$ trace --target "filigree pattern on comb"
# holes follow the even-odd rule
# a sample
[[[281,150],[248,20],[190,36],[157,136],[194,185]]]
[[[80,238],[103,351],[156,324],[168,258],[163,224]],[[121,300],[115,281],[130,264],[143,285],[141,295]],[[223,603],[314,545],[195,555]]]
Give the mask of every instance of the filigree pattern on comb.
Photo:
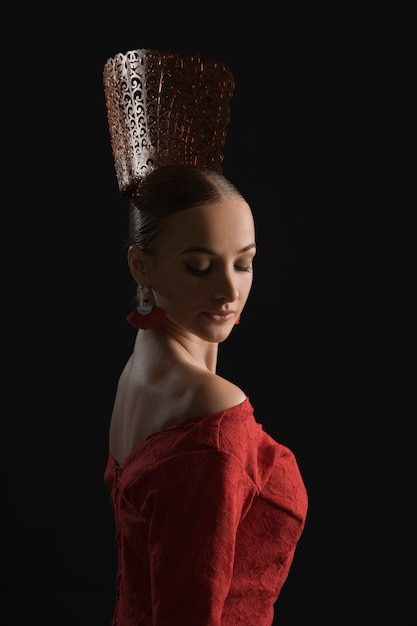
[[[122,195],[129,195],[138,183],[150,172],[163,164],[178,163],[206,167],[221,172],[226,129],[230,119],[230,103],[234,88],[234,81],[230,70],[221,62],[211,59],[204,60],[196,55],[180,55],[176,53],[162,53],[154,50],[138,49],[110,58],[104,66],[104,88],[112,149],[119,188]]]

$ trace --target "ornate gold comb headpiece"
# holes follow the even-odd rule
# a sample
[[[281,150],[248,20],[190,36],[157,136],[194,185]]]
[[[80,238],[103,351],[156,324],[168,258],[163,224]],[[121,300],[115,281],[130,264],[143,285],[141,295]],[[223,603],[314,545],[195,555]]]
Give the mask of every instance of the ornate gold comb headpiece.
[[[122,195],[130,195],[141,180],[154,169],[170,163],[189,164],[221,171],[226,133],[226,127],[230,119],[230,103],[234,88],[234,80],[230,71],[224,63],[211,59],[203,60],[200,56],[171,53],[162,53],[156,50],[138,49],[110,58],[104,66],[104,87],[112,149],[119,189]]]

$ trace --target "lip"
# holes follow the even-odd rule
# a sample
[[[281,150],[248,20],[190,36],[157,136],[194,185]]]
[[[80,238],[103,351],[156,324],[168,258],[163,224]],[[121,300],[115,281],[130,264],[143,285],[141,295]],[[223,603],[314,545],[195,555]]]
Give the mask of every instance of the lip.
[[[234,311],[215,311],[213,312],[204,312],[204,315],[210,319],[211,321],[218,322],[226,322],[232,319],[236,316],[236,312]]]

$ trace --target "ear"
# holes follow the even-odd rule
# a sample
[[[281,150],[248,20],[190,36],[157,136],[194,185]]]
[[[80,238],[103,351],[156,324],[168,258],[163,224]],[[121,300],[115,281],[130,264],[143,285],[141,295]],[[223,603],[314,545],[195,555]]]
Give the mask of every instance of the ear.
[[[137,247],[135,244],[129,247],[127,256],[129,268],[131,273],[137,284],[142,285],[147,283],[148,277],[148,265],[149,261],[147,253]]]

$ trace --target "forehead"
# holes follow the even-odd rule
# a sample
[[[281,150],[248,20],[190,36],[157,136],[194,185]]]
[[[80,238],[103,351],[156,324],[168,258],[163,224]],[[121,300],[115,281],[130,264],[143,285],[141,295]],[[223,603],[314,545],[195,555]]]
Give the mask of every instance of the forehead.
[[[209,247],[215,250],[227,247],[239,250],[250,244],[255,242],[255,228],[251,209],[245,200],[237,196],[226,196],[220,200],[189,208],[178,212],[167,219],[160,237],[165,246],[172,246],[176,248],[184,246],[197,245]]]

